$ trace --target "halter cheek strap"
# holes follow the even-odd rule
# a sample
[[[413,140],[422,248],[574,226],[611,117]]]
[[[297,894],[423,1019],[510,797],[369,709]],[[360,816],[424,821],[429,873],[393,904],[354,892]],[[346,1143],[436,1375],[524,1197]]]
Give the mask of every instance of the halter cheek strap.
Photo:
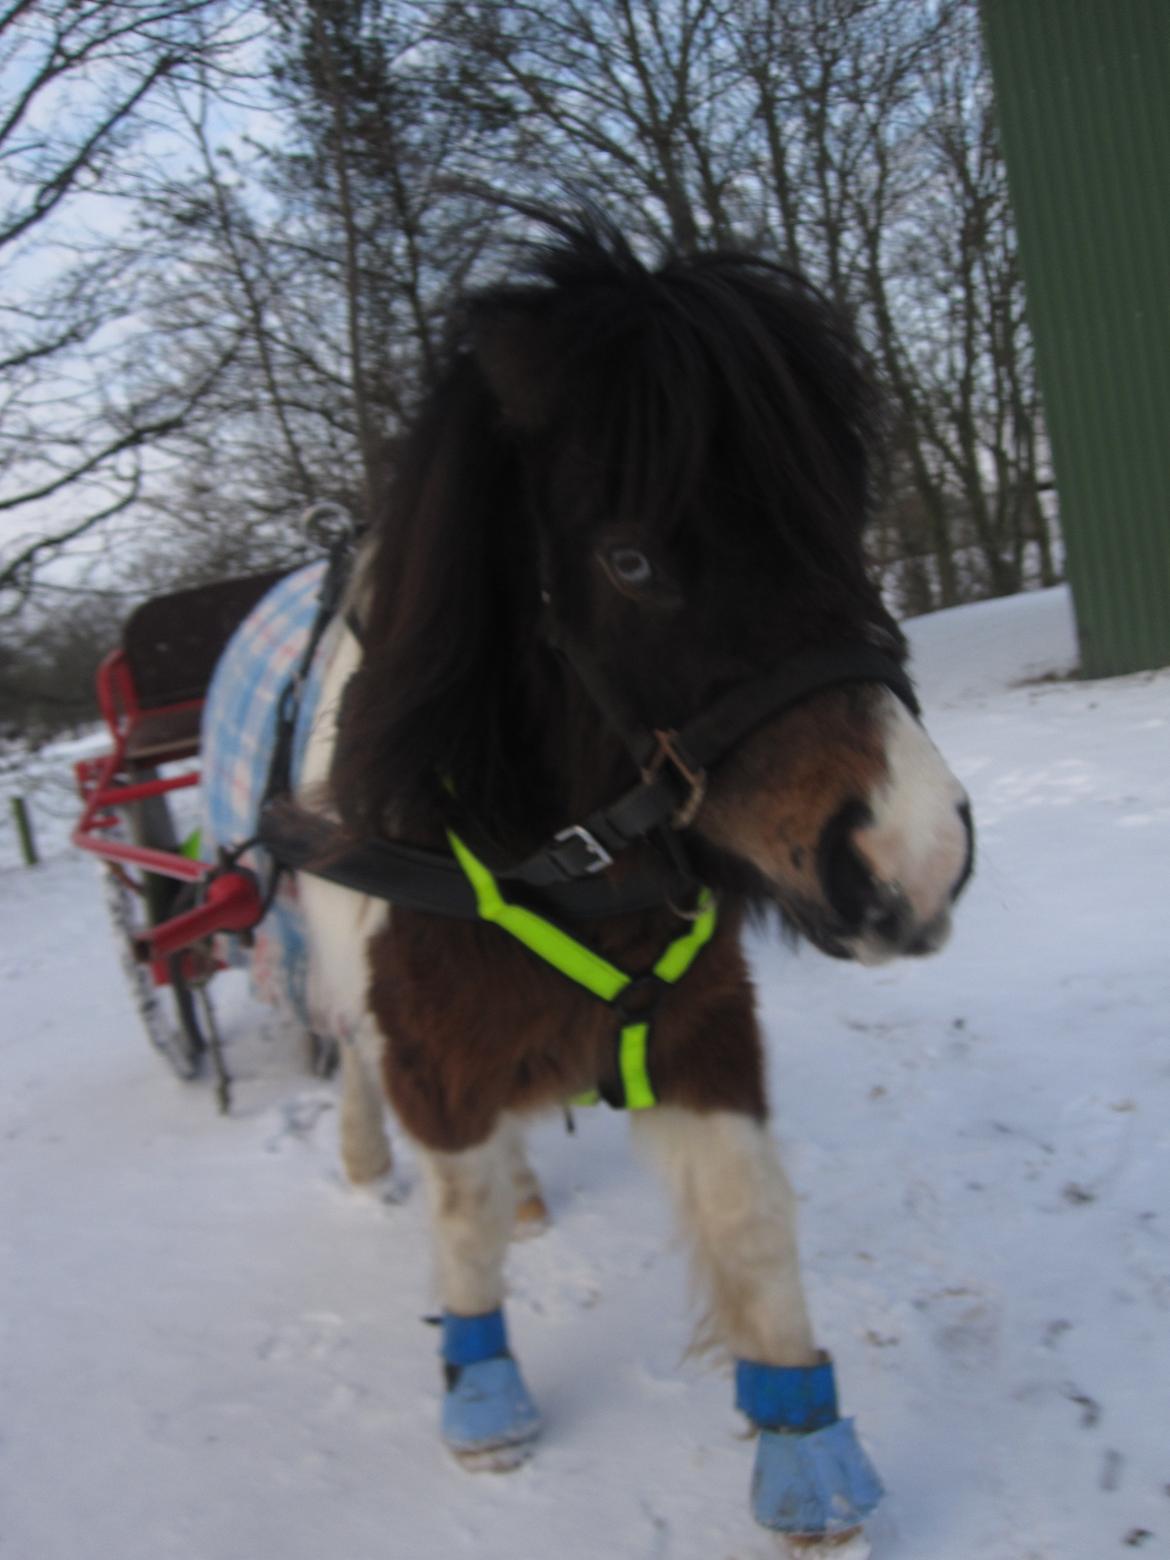
[[[658,1103],[651,1073],[653,1008],[661,989],[681,981],[715,932],[718,912],[712,895],[706,888],[700,891],[693,921],[686,932],[668,943],[650,969],[636,976],[618,967],[542,915],[505,899],[496,878],[454,831],[447,830],[448,842],[474,893],[479,918],[500,927],[554,969],[612,1008],[617,1020],[614,1085],[607,1080],[599,1095],[616,1108],[645,1109]],[[631,1011],[630,1002],[636,1000],[650,1004],[640,1011]],[[593,1103],[597,1095],[580,1096],[578,1103]]]
[[[501,870],[500,877],[540,889],[602,872],[626,847],[661,831],[684,830],[695,818],[705,795],[708,771],[757,728],[826,688],[861,682],[884,685],[917,717],[920,708],[910,679],[896,658],[867,643],[809,649],[726,690],[678,730],[651,729],[642,723],[622,688],[612,680],[589,650],[559,627],[550,642],[571,668],[589,698],[631,756],[641,780],[611,803],[562,831],[531,856]]]

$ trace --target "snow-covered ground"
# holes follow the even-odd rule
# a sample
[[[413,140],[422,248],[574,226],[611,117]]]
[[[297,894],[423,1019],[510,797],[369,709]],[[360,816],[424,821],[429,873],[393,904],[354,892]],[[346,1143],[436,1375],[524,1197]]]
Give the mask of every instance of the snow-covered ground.
[[[547,1425],[537,1458],[511,1476],[467,1475],[446,1459],[434,1433],[439,1394],[424,1208],[408,1149],[401,1147],[401,1203],[382,1205],[343,1189],[336,1162],[334,1090],[303,1073],[295,1039],[250,1002],[237,974],[215,986],[238,1089],[232,1117],[217,1117],[205,1086],[179,1084],[147,1050],[122,984],[93,865],[64,851],[60,824],[38,816],[47,865],[0,871],[0,1554],[7,1560],[683,1560],[774,1560],[776,1549],[747,1512],[752,1447],[742,1439],[726,1374],[681,1359],[690,1333],[685,1267],[656,1187],[630,1156],[620,1117],[582,1111],[573,1138],[552,1122],[535,1133],[534,1151],[556,1224],[510,1257],[510,1329]],[[874,1528],[876,1560],[1098,1560],[1114,1554],[1170,1555],[1170,798],[1170,672],[1093,684],[1040,680],[1074,662],[1067,598],[1061,591],[942,613],[912,626],[930,730],[973,794],[981,854],[951,945],[938,959],[869,971],[759,943],[754,955],[769,1032],[775,1122],[801,1195],[806,1270],[822,1341],[835,1352],[843,1395],[891,1492]]]

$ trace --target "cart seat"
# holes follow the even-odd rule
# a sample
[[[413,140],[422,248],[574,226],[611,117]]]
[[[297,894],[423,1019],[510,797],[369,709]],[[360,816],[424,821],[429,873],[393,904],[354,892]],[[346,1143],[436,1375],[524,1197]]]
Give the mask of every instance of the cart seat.
[[[125,758],[136,763],[159,763],[196,750],[199,745],[202,704],[197,703],[176,708],[144,713],[132,726],[126,741]]]
[[[139,763],[158,763],[198,750],[202,702],[216,664],[233,633],[263,596],[290,571],[284,569],[187,588],[150,599],[138,607],[125,623],[122,647],[137,708],[132,711],[125,749],[126,759]]]

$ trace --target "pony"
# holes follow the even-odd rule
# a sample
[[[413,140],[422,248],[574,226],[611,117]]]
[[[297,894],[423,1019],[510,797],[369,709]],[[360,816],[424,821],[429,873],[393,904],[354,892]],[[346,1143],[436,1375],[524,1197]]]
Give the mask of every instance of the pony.
[[[629,1111],[631,1128],[669,1184],[706,1298],[708,1337],[735,1359],[736,1401],[758,1433],[751,1509],[764,1527],[817,1540],[857,1531],[882,1488],[837,1400],[831,1359],[818,1345],[800,1280],[792,1194],[769,1130],[761,1039],[741,933],[752,916],[835,957],[870,964],[940,949],[974,856],[967,796],[924,731],[905,671],[906,643],[866,571],[862,528],[872,504],[881,416],[872,374],[849,325],[811,284],[769,259],[727,250],[643,257],[599,216],[553,219],[551,236],[526,246],[513,273],[464,297],[435,383],[401,449],[390,493],[321,645],[321,689],[296,798],[353,849],[399,841],[443,859],[465,891],[462,914],[441,914],[328,880],[327,864],[297,875],[309,946],[309,1002],[317,1024],[343,1040],[343,1121],[358,1176],[389,1164],[370,1058],[398,1121],[417,1147],[430,1194],[442,1315],[443,1440],[468,1466],[510,1467],[531,1451],[540,1417],[507,1337],[502,1268],[518,1205],[540,1205],[521,1141],[525,1119],[598,1094]]]

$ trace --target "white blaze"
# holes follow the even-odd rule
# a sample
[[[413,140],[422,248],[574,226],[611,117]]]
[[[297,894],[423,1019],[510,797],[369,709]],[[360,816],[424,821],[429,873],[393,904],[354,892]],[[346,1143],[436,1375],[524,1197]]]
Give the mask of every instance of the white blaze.
[[[873,820],[853,833],[850,843],[881,885],[903,896],[919,926],[930,930],[932,944],[940,946],[948,931],[950,900],[966,861],[970,838],[958,808],[968,800],[965,792],[917,720],[893,694],[887,691],[882,715],[887,778],[868,800]]]

